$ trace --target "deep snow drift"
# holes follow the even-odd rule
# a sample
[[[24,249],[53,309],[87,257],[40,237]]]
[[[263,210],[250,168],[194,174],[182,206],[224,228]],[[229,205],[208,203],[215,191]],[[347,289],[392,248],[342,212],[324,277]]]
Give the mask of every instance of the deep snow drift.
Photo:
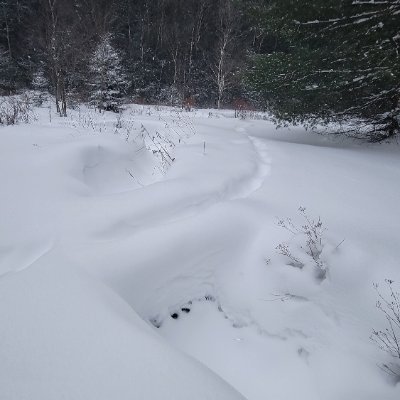
[[[49,109],[37,109],[38,119],[34,124],[1,128],[0,169],[1,192],[0,249],[0,399],[70,399],[294,399],[399,399],[400,389],[378,366],[391,360],[369,340],[372,329],[385,329],[385,319],[375,306],[374,282],[382,285],[386,277],[400,283],[399,253],[400,149],[397,144],[369,145],[314,135],[298,129],[277,130],[268,120],[234,119],[231,111],[200,110],[188,113],[167,108],[128,106],[121,118],[111,113],[101,115],[86,109],[71,112],[69,119],[49,118]],[[300,230],[306,222],[304,215],[316,221],[321,217],[321,239],[315,260],[307,252],[307,238]],[[292,258],[278,253],[280,244],[291,252]],[[279,220],[284,220],[290,229],[280,227]]]

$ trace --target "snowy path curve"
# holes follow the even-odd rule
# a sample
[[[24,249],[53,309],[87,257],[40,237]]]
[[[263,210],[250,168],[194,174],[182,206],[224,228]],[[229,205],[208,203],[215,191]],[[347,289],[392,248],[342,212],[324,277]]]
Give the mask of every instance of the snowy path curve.
[[[220,136],[214,135],[203,136],[207,143],[207,155],[201,154],[203,140],[183,146],[178,157],[177,171],[172,170],[162,182],[135,191],[136,198],[144,197],[136,205],[132,204],[118,211],[106,221],[106,226],[97,225],[91,241],[82,246],[72,243],[73,252],[80,263],[96,266],[92,272],[98,275],[131,305],[145,319],[164,318],[175,307],[193,298],[215,295],[219,271],[242,259],[254,234],[252,226],[254,216],[246,205],[246,200],[260,188],[270,173],[270,159],[267,146],[262,139],[252,137],[242,130],[237,132],[229,130]],[[186,163],[194,163],[194,168],[188,171]],[[97,208],[92,208],[93,218],[98,215]],[[168,269],[163,268],[165,260],[170,260]],[[217,171],[216,180],[212,180],[212,171]],[[157,201],[148,202],[149,196]],[[134,253],[134,266],[130,259]]]

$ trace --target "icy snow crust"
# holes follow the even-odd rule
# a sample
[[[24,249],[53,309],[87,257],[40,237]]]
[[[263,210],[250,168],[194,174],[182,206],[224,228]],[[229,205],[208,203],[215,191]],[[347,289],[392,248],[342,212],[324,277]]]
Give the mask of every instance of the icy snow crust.
[[[231,111],[200,110],[188,113],[165,108],[130,106],[123,112],[125,126],[116,130],[116,114],[93,115],[91,110],[74,111],[68,119],[49,118],[49,110],[39,108],[37,123],[0,129],[0,199],[0,398],[5,400],[38,399],[162,399],[181,400],[226,399],[388,400],[400,398],[400,389],[377,366],[389,360],[369,339],[372,328],[384,328],[382,316],[375,308],[376,295],[371,284],[390,278],[400,283],[399,254],[400,151],[398,145],[370,146],[308,134],[299,129],[278,130],[268,121],[234,119]],[[327,229],[321,258],[329,267],[326,279],[318,282],[310,269],[293,268],[275,249],[278,244],[292,240],[290,233],[277,225],[277,218],[289,217],[300,225],[298,206],[305,206],[311,215],[320,217]],[[148,141],[159,132],[172,143],[168,151],[174,160],[169,167]]]

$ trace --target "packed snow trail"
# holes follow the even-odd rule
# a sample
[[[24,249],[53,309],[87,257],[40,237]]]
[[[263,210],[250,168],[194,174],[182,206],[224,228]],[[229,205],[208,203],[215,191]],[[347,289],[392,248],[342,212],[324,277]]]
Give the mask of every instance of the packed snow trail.
[[[112,125],[112,114],[104,118],[101,134],[63,127],[65,120],[59,120],[46,127],[44,115],[35,126],[3,129],[0,153],[1,206],[0,295],[1,338],[0,395],[7,399],[70,397],[86,399],[132,398],[163,399],[257,399],[398,399],[399,387],[388,382],[375,364],[386,361],[368,339],[372,327],[381,325],[381,316],[374,312],[375,296],[371,283],[398,276],[397,245],[399,241],[397,219],[392,217],[400,199],[397,182],[400,176],[399,148],[393,147],[364,147],[305,134],[300,130],[277,132],[270,122],[234,119],[231,112],[198,111],[190,114],[190,123],[180,120],[167,109],[142,111],[133,105],[131,112],[152,134],[176,123],[196,134],[190,138],[181,130],[177,136],[184,139],[174,151],[175,162],[163,178],[156,171],[152,153],[105,128]],[[307,206],[311,215],[320,215],[329,230],[323,255],[330,267],[328,280],[317,282],[306,272],[289,266],[274,248],[291,237],[276,225],[277,218],[291,217],[295,223],[297,207]],[[375,193],[384,194],[387,213]],[[208,370],[180,351],[208,366]]]
[[[247,246],[254,238],[254,220],[258,218],[246,204],[234,204],[234,200],[245,199],[258,190],[269,173],[269,160],[265,146],[260,139],[249,139],[245,134],[221,127],[218,135],[210,134],[208,124],[204,129],[199,123],[197,135],[177,153],[177,162],[163,181],[131,193],[127,192],[115,198],[100,198],[98,206],[94,207],[95,202],[91,199],[83,216],[78,216],[79,222],[84,218],[97,219],[96,224],[83,224],[95,228],[95,232],[85,233],[85,237],[95,237],[94,241],[67,245],[75,247],[69,252],[79,257],[76,262],[95,266],[93,273],[98,274],[146,319],[169,315],[170,309],[192,298],[215,295],[216,276],[225,268],[232,268],[232,259],[240,259]],[[105,228],[98,219],[99,211],[110,208],[103,201],[114,202],[114,207],[108,213]],[[128,206],[117,206],[119,199],[130,202]],[[165,260],[173,260],[173,265],[164,266]],[[135,267],[132,268],[131,254],[135,255]],[[62,242],[66,242],[73,236],[69,234]],[[206,154],[202,149],[206,141]]]
[[[107,333],[109,324],[111,328],[116,324],[107,316],[101,317],[105,324],[92,321],[93,329],[103,332],[99,340],[89,346],[85,343],[93,333],[82,328],[82,323],[89,324],[89,315],[101,314],[101,303],[96,305],[75,285],[83,279],[79,274],[69,272],[73,265],[86,270],[99,277],[144,316],[146,309],[141,309],[152,286],[141,285],[138,295],[139,304],[129,295],[137,284],[136,274],[131,275],[133,253],[138,261],[137,275],[140,275],[141,260],[149,262],[154,251],[141,245],[141,251],[135,251],[135,243],[153,243],[161,254],[163,239],[159,232],[148,241],[146,237],[147,232],[178,223],[185,230],[186,220],[227,199],[243,197],[259,179],[260,169],[253,144],[238,135],[231,142],[232,151],[226,154],[209,136],[205,155],[199,150],[196,168],[204,168],[204,162],[211,153],[219,153],[229,169],[234,165],[237,153],[245,151],[249,156],[244,165],[232,169],[237,176],[232,183],[224,177],[225,170],[209,179],[205,172],[203,185],[190,185],[190,176],[169,175],[165,180],[143,188],[137,187],[132,191],[122,175],[126,176],[126,164],[132,166],[128,145],[126,155],[117,149],[118,139],[78,136],[66,129],[64,136],[57,136],[40,125],[17,137],[18,130],[9,128],[2,133],[11,146],[4,149],[2,179],[8,213],[3,214],[2,227],[7,251],[0,257],[5,288],[1,314],[4,320],[13,321],[3,326],[2,337],[9,337],[3,350],[2,392],[6,398],[24,398],[28,390],[34,398],[52,398],[57,390],[71,398],[108,398],[116,383],[111,372],[119,369],[103,354],[99,344],[120,335]],[[119,377],[119,398],[132,398],[132,389],[141,391],[141,398],[165,398],[166,393],[171,392],[170,398],[188,398],[187,389],[197,392],[198,398],[220,398],[226,395],[230,398],[241,398],[217,380],[213,387],[211,375],[207,383],[201,383],[201,376],[206,375],[198,368],[196,383],[190,383],[187,370],[180,378],[186,385],[174,383],[175,375],[169,374],[163,390],[158,377],[160,366],[148,365],[153,380],[157,379],[157,393],[151,390],[149,379],[134,373],[136,383],[132,388],[124,376]],[[202,270],[208,259],[199,253],[198,274],[204,277],[198,286],[208,285],[209,281]],[[71,304],[66,309],[69,294],[88,307],[84,313]],[[136,322],[131,324],[132,344],[144,347],[144,339],[137,339]],[[79,366],[79,356],[98,351],[99,357]],[[88,297],[107,297],[94,282]],[[181,274],[190,274],[190,268],[183,268],[188,256],[184,257],[180,270],[176,270],[177,279],[183,279]],[[36,327],[27,343],[23,330],[34,322]],[[20,145],[24,140],[26,169],[21,170],[19,163],[22,155]],[[117,360],[122,344],[107,346]],[[175,365],[181,356],[173,352],[166,358],[171,365]],[[8,299],[19,305],[21,312],[16,314],[10,309]],[[25,376],[26,384],[16,391],[18,375]],[[64,283],[66,291],[57,290],[57,276]],[[22,281],[33,290],[20,290],[18,284]],[[123,358],[128,364],[134,361],[128,351]],[[54,327],[54,318],[64,320],[60,328]],[[50,369],[43,363],[41,354],[54,366]],[[188,291],[189,297],[205,291],[197,289]],[[196,286],[196,273],[188,280],[190,285]],[[159,312],[158,303],[153,301],[150,308]],[[71,335],[67,326],[77,330],[77,335]],[[139,364],[143,350],[136,356],[135,363]],[[83,385],[76,382],[79,376],[83,376]],[[47,356],[48,347],[47,342],[54,350]],[[100,378],[99,374],[110,374],[110,378]],[[18,357],[19,348],[24,350],[24,356]],[[98,263],[94,263],[93,256],[102,258]],[[48,386],[42,386],[45,380],[52,381]],[[68,344],[73,342],[77,343],[73,350]],[[64,383],[62,388],[56,383],[62,379]],[[185,296],[184,292],[179,295],[179,303]],[[194,246],[192,237],[186,245]],[[176,279],[172,271],[168,280]],[[37,309],[28,311],[30,303]],[[115,184],[115,180],[122,182],[120,188]],[[166,285],[168,294],[174,288]],[[102,385],[92,386],[99,379]],[[55,290],[58,294],[59,300],[54,299]],[[106,366],[99,370],[99,362]],[[53,312],[60,309],[59,317]],[[88,373],[82,374],[83,366]],[[9,172],[16,171],[19,177]],[[68,371],[68,365],[75,371]],[[31,314],[28,320],[25,313]]]

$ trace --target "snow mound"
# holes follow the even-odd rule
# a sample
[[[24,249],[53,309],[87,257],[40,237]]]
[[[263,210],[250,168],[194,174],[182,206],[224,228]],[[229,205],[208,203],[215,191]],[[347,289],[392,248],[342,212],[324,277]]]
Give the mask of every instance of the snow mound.
[[[100,283],[70,265],[66,256],[62,262],[57,257],[47,256],[24,271],[0,278],[0,335],[1,339],[0,354],[0,376],[1,398],[9,400],[38,399],[42,400],[59,398],[108,400],[112,398],[125,399],[199,399],[231,400],[244,398],[227,384],[203,366],[169,346],[117,296]]]

